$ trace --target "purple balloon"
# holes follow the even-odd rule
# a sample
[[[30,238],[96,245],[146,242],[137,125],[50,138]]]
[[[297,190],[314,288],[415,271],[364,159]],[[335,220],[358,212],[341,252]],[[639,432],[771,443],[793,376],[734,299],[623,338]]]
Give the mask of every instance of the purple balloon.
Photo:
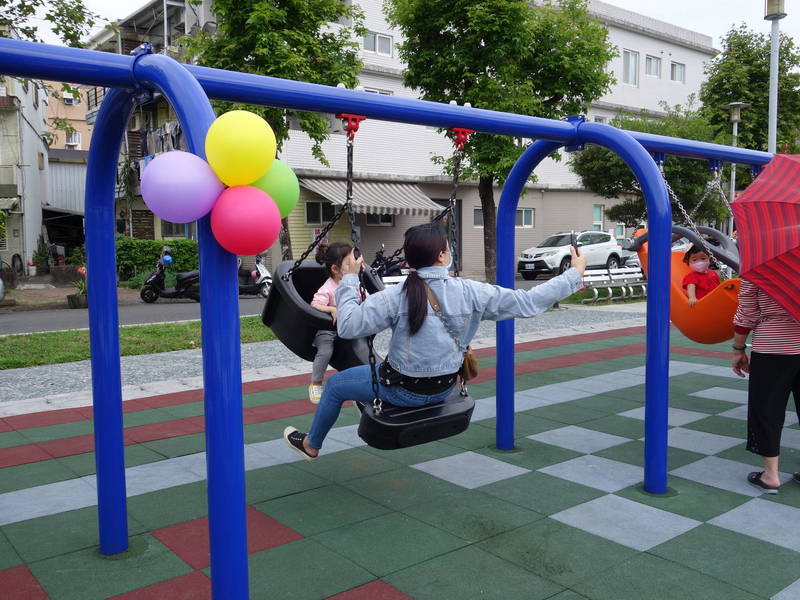
[[[209,165],[202,158],[190,153],[179,151],[171,151],[155,157],[145,168],[141,178],[141,194],[148,208],[161,218],[174,223],[186,223],[194,221],[208,214],[225,186],[217,177]]]

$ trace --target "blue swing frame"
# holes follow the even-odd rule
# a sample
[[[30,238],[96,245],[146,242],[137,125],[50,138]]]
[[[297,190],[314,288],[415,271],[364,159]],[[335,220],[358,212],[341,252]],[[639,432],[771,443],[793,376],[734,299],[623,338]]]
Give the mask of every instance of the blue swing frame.
[[[646,201],[650,236],[646,356],[644,489],[653,495],[667,492],[667,439],[671,209],[664,181],[651,154],[665,154],[746,164],[757,170],[772,158],[769,153],[624,130],[575,117],[559,121],[356,91],[183,64],[153,52],[147,43],[128,56],[0,38],[0,74],[110,88],[99,111],[89,155],[85,208],[90,333],[100,549],[105,556],[126,551],[128,541],[116,279],[114,200],[117,160],[127,121],[135,106],[160,93],[171,103],[186,134],[190,151],[204,158],[204,137],[215,117],[208,98],[318,112],[362,114],[369,118],[449,129],[455,127],[537,140],[523,153],[509,175],[500,198],[497,222],[497,284],[514,288],[514,230],[517,202],[527,180],[539,162],[556,149],[579,150],[586,142],[603,146],[617,153],[635,173]],[[246,535],[243,421],[236,257],[220,247],[211,233],[209,216],[198,221],[201,278],[201,304],[210,540],[213,597],[241,600],[249,597]],[[514,442],[514,320],[497,323],[497,448],[511,450]]]

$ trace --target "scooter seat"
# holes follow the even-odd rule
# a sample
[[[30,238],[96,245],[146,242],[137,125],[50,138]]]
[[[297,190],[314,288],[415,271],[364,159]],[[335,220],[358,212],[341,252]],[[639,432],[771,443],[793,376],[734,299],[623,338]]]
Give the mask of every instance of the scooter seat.
[[[187,279],[197,278],[199,275],[199,270],[194,270],[189,272],[177,273],[176,278],[177,282],[181,282]]]

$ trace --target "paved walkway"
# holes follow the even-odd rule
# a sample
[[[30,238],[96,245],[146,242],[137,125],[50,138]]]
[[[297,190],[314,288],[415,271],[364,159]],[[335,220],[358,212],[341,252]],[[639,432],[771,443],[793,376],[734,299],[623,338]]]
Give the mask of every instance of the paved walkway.
[[[471,427],[460,436],[391,453],[365,447],[356,434],[356,411],[346,407],[318,461],[306,464],[286,449],[279,436],[286,423],[307,428],[314,408],[305,397],[307,374],[274,367],[269,377],[252,372],[244,389],[251,598],[370,600],[495,598],[612,599],[800,599],[800,486],[789,481],[776,496],[763,496],[743,480],[759,461],[743,449],[746,382],[731,374],[727,346],[699,346],[673,333],[670,394],[670,494],[655,497],[642,492],[644,330],[640,326],[546,337],[532,333],[516,347],[516,451],[494,450],[494,348],[480,348],[481,374],[470,390],[478,402]],[[0,429],[0,589],[4,599],[208,599],[210,590],[206,511],[202,391],[184,386],[180,392],[163,383],[126,392],[125,429],[131,550],[113,560],[97,555],[94,463],[88,398],[72,395],[71,407],[44,411],[27,400],[3,403]],[[800,470],[800,429],[792,412],[784,428],[782,458],[785,471]]]

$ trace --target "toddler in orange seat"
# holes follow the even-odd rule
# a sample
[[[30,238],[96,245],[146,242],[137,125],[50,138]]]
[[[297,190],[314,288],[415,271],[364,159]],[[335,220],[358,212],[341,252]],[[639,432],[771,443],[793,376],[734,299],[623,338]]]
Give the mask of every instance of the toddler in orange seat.
[[[712,291],[720,282],[720,278],[716,271],[710,270],[710,256],[701,246],[693,245],[686,251],[683,260],[693,270],[682,279],[682,286],[685,290],[688,297],[690,306],[694,306],[698,300],[702,298]]]

